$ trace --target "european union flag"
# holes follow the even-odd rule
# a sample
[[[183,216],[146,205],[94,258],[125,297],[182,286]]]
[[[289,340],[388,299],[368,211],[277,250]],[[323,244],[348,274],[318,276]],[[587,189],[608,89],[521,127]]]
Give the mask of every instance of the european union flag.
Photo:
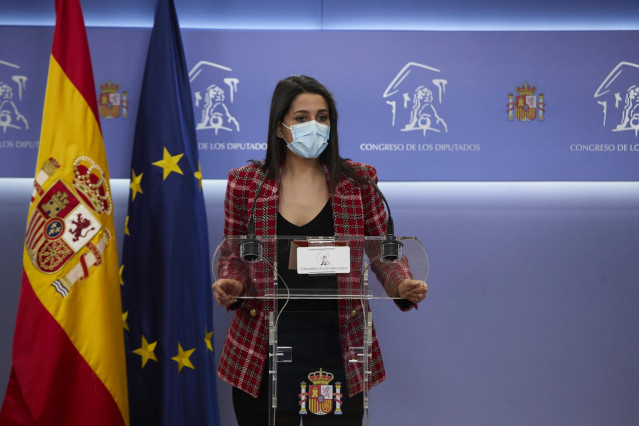
[[[139,104],[132,158],[130,191],[120,272],[122,287],[131,425],[219,425],[213,346],[212,301],[207,227],[189,81],[180,32],[173,0],[159,0],[150,42]]]

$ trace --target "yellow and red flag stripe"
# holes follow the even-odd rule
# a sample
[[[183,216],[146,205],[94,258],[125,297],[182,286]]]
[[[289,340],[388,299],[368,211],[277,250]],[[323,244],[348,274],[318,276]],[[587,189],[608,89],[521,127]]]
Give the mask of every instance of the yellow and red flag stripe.
[[[79,0],[56,0],[56,22],[44,105],[41,137],[24,249],[22,286],[14,336],[11,376],[0,415],[0,425],[129,425],[129,419],[122,314],[117,255],[107,161],[97,110],[95,88],[85,27]]]

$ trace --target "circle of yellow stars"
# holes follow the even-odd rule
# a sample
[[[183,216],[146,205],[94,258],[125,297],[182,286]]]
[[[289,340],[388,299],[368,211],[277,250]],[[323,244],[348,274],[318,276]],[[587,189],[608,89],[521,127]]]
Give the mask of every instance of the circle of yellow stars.
[[[141,344],[139,348],[133,350],[132,352],[141,357],[141,368],[144,368],[149,360],[159,362],[155,353],[158,343],[158,341],[149,342],[144,334],[141,336]],[[195,348],[184,350],[182,347],[180,342],[178,342],[177,350],[177,354],[171,358],[178,366],[178,373],[181,372],[184,367],[195,369],[195,368],[190,359],[191,355],[197,350]],[[209,332],[205,331],[205,336],[204,341],[208,351],[213,351],[213,347],[211,342],[214,332],[212,331]],[[123,319],[124,327],[128,332],[130,330],[126,321],[128,316],[128,311],[122,315]]]
[[[174,172],[182,175],[184,174],[178,164],[184,154],[171,155],[167,148],[163,147],[163,159],[151,163],[155,166],[160,167],[163,171],[163,180],[166,180],[172,172]],[[138,193],[143,194],[142,183],[143,173],[136,175],[135,170],[131,169],[131,174],[132,172],[131,182],[129,186],[131,190],[131,200],[134,201]],[[193,175],[198,181],[200,191],[202,188],[202,176],[201,165],[198,161],[198,170]]]
[[[155,166],[162,168],[163,172],[163,180],[166,180],[170,175],[173,172],[183,175],[184,174],[178,164],[184,154],[171,155],[167,148],[163,147],[163,159],[151,163]],[[131,351],[141,357],[141,368],[144,368],[149,361],[159,362],[155,353],[158,345],[158,341],[149,342],[143,333],[140,347]],[[177,350],[177,354],[171,358],[178,365],[178,374],[185,367],[195,370],[195,368],[190,358],[196,350],[196,348],[184,350],[178,341]],[[143,173],[136,175],[135,171],[131,170],[132,175],[131,182],[129,186],[131,191],[131,201],[135,201],[137,194],[143,194],[142,185]],[[212,339],[214,332],[205,330],[204,342],[208,351],[213,351]],[[202,188],[202,177],[201,166],[198,162],[198,170],[194,173],[194,177],[198,180],[200,191]],[[130,312],[126,311],[122,315],[123,328],[128,331],[130,330],[127,320]],[[119,270],[119,275],[120,285],[124,285],[123,274],[125,266],[123,263]],[[129,223],[128,215],[125,220],[125,235],[130,236]]]

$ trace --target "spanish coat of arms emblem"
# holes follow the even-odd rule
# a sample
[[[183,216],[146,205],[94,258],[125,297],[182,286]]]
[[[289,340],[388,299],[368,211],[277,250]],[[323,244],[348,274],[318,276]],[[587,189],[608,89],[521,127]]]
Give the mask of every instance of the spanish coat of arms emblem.
[[[25,242],[27,251],[34,267],[39,271],[46,274],[57,274],[68,262],[73,261],[74,265],[66,275],[55,280],[52,284],[57,292],[65,298],[75,283],[87,277],[91,266],[98,266],[101,262],[101,255],[111,237],[107,229],[103,227],[98,215],[111,213],[112,203],[104,172],[89,157],[78,157],[74,162],[74,178],[71,186],[62,179],[57,179],[49,186],[47,182],[59,166],[58,162],[52,158],[45,162],[35,179],[32,201],[36,203],[28,222]],[[100,237],[93,241],[99,233]]]
[[[334,415],[342,415],[341,407],[342,403],[341,382],[335,382],[335,392],[330,382],[335,378],[332,373],[323,371],[320,367],[320,370],[310,373],[308,377],[312,384],[308,388],[307,392],[307,382],[301,382],[300,403],[300,414],[305,415],[309,412],[316,415],[323,415],[330,414],[335,407]],[[308,410],[306,405],[308,402]]]

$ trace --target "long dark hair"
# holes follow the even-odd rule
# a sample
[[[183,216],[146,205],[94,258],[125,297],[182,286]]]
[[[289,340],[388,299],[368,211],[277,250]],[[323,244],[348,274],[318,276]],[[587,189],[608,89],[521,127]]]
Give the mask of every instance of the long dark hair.
[[[278,179],[280,166],[286,154],[286,142],[277,136],[277,128],[288,112],[294,99],[299,95],[305,93],[321,95],[326,101],[328,105],[330,122],[330,133],[327,147],[319,157],[320,162],[326,165],[329,169],[331,193],[344,173],[357,181],[362,179],[350,168],[339,154],[339,145],[337,128],[338,116],[335,102],[332,95],[325,86],[312,77],[301,75],[295,75],[283,79],[277,83],[272,97],[269,120],[266,157],[263,162],[252,162],[261,166],[269,177]]]

